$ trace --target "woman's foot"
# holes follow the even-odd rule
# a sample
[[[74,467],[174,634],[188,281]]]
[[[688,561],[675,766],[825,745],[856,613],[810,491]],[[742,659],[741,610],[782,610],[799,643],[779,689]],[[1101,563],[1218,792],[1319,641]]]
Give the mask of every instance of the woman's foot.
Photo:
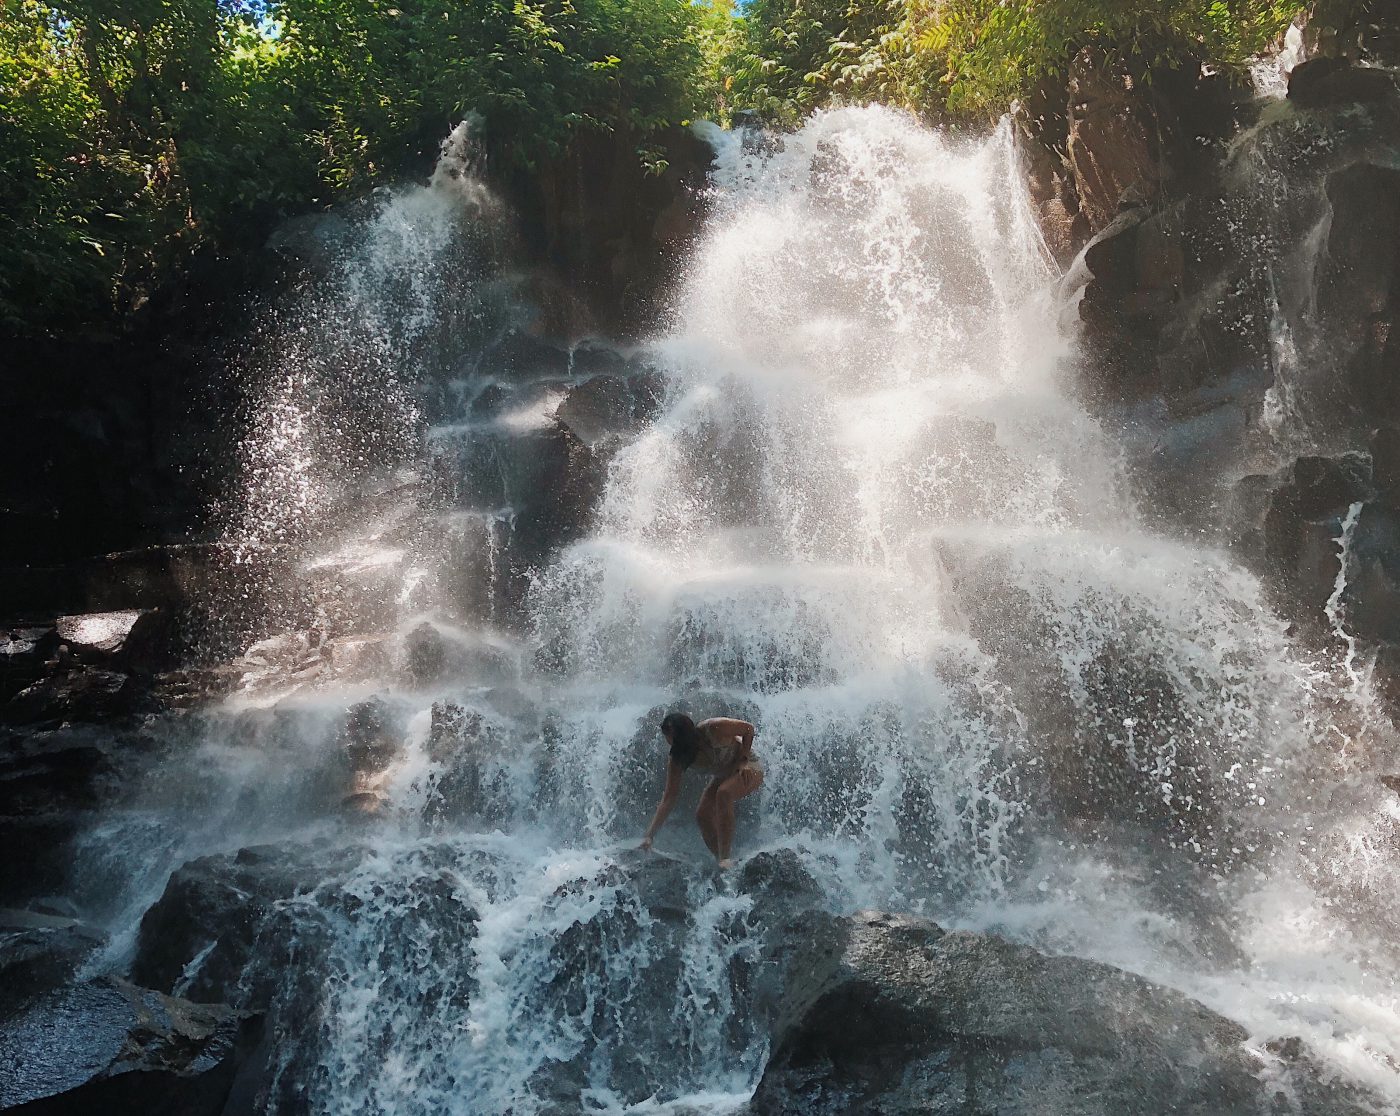
[[[722,871],[732,868],[733,864],[733,860],[729,858],[725,858],[718,861],[718,868]]]

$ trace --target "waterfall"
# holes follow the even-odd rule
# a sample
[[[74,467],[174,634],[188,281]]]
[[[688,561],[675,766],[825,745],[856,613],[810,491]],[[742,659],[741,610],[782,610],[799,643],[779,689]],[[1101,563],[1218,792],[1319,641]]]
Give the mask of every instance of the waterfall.
[[[1227,554],[1144,527],[1116,445],[1075,397],[1076,349],[1023,187],[1010,131],[958,141],[886,109],[841,109],[778,138],[719,133],[708,227],[684,270],[671,327],[640,350],[580,344],[561,360],[527,330],[523,297],[498,257],[461,251],[495,210],[453,141],[432,184],[381,198],[294,327],[253,426],[241,537],[294,541],[302,579],[333,566],[340,594],[305,620],[344,634],[334,665],[303,676],[247,670],[243,691],[202,715],[185,759],[132,808],[133,825],[161,834],[140,848],[166,870],[188,857],[276,839],[304,846],[311,867],[263,912],[238,996],[274,1010],[279,1066],[268,1110],[334,1113],[726,1112],[740,1108],[759,1080],[770,1043],[759,956],[764,892],[740,873],[760,850],[801,866],[832,912],[885,907],[1113,963],[1174,986],[1245,1024],[1257,1043],[1300,1034],[1338,1071],[1399,1095],[1400,1032],[1383,876],[1352,875],[1376,835],[1373,800],[1347,793],[1349,748],[1379,728],[1337,691],[1334,665],[1293,641],[1258,581]],[[673,707],[752,720],[766,786],[740,805],[739,870],[717,876],[682,806],[648,858],[632,852],[662,786],[661,716]],[[557,418],[574,388],[605,379],[656,386],[652,417],[594,450],[560,442]],[[595,470],[597,512],[549,549],[532,549],[529,508],[557,453]],[[211,987],[219,952],[200,940],[181,972],[182,988]],[[352,491],[380,491],[381,520],[336,516]],[[374,799],[374,818],[341,819],[347,788]],[[113,910],[150,905],[150,872]],[[391,758],[355,768],[345,759],[382,746]],[[388,574],[347,586],[389,550]],[[396,469],[417,482],[383,489]]]

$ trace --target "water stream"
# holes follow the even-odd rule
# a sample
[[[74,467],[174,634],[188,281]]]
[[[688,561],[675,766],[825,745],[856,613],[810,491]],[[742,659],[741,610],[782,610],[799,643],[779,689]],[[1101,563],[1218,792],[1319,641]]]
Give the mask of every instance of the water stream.
[[[1348,642],[1320,652],[1294,642],[1257,580],[1223,552],[1145,530],[1113,441],[1074,398],[1075,346],[1007,132],[958,143],[887,110],[827,112],[777,141],[717,131],[711,216],[684,274],[671,328],[638,352],[583,346],[561,367],[520,347],[529,323],[505,262],[480,249],[482,224],[498,220],[456,148],[432,183],[379,198],[291,347],[248,439],[248,497],[235,527],[249,546],[294,542],[301,579],[295,609],[316,636],[268,641],[239,693],[183,722],[184,757],[94,837],[85,864],[119,933],[106,964],[130,956],[137,918],[185,858],[275,840],[312,847],[321,867],[267,916],[242,994],[280,1005],[278,1110],[334,1113],[725,1112],[740,1106],[762,1074],[768,1037],[747,971],[756,950],[754,895],[713,872],[684,807],[658,839],[659,856],[687,862],[680,894],[643,894],[630,858],[661,785],[660,714],[675,706],[751,719],[768,780],[742,807],[738,855],[791,849],[836,911],[888,907],[1116,964],[1183,990],[1249,1027],[1256,1043],[1299,1034],[1337,1070],[1400,1098],[1393,869],[1379,850],[1400,818],[1354,769],[1386,741]],[[596,517],[509,586],[507,553],[524,545],[524,496],[556,448],[553,413],[604,356],[618,379],[653,385],[661,400],[647,423],[606,443]],[[393,757],[371,774],[346,766],[346,708],[375,696],[374,733]],[[340,802],[352,782],[377,802],[376,816],[345,822]],[[385,494],[348,520],[346,492]],[[210,955],[194,956],[183,979],[196,990]]]

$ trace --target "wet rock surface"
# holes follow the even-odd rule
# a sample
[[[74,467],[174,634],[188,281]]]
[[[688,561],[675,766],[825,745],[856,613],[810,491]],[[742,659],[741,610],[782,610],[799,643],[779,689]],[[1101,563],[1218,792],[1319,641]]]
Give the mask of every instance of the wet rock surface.
[[[225,1111],[238,1075],[256,1044],[260,1022],[255,1018],[220,1007],[198,1005],[143,989],[116,978],[103,978],[49,993],[17,1015],[0,1022],[0,1109],[58,1116],[98,1113],[137,1116],[217,1116]]]
[[[1333,1092],[1314,1075],[1300,1082],[1265,1083],[1266,1065],[1245,1047],[1246,1031],[1182,995],[1111,967],[1074,958],[1050,957],[994,937],[942,930],[931,922],[869,911],[836,923],[825,938],[816,938],[786,1006],[789,1013],[752,1103],[755,1114],[802,1112],[1127,1114],[1173,1112],[1211,1114],[1273,1112],[1364,1113],[1366,1097]]]
[[[1362,654],[1377,655],[1387,678],[1399,629],[1395,562],[1397,475],[1394,462],[1400,419],[1394,390],[1400,306],[1396,264],[1400,219],[1395,161],[1400,148],[1400,97],[1393,72],[1377,67],[1393,16],[1365,18],[1341,33],[1320,14],[1307,38],[1310,59],[1292,71],[1287,102],[1250,110],[1257,118],[1230,144],[1148,204],[1122,210],[1089,243],[1077,277],[1086,283],[1078,314],[1089,353],[1083,389],[1112,428],[1121,433],[1134,478],[1168,529],[1196,531],[1230,546],[1268,581],[1280,611],[1313,642],[1332,640],[1337,622],[1362,641]]]
[[[526,1011],[563,1045],[530,1076],[528,1094],[552,1112],[577,1112],[601,1058],[617,1095],[638,1104],[694,1057],[714,1058],[716,1049],[696,1050],[693,1036],[655,1031],[650,1023],[689,988],[697,964],[720,965],[725,999],[704,1042],[723,1044],[734,1064],[761,1070],[753,1113],[944,1112],[1111,1114],[1175,1112],[1360,1116],[1370,1098],[1329,1082],[1299,1041],[1264,1056],[1246,1046],[1245,1030],[1179,993],[1106,965],[1044,953],[988,935],[946,932],[926,920],[878,912],[832,915],[821,887],[797,853],[777,850],[751,855],[728,880],[666,856],[629,851],[595,871],[563,881],[538,901],[542,937],[521,939],[515,964],[533,967],[537,980],[519,985],[512,1011]],[[437,1018],[471,1019],[477,980],[448,980],[484,915],[463,899],[464,888],[502,888],[504,864],[495,855],[447,843],[420,847],[400,868],[367,888],[363,854],[285,845],[194,861],[179,870],[143,924],[134,977],[198,1000],[231,1000],[267,1012],[284,1067],[274,1088],[291,1098],[301,1077],[328,1056],[322,1015],[336,991],[321,975],[338,972],[363,948],[396,950],[395,995],[431,990],[422,1018],[393,1024],[401,1051],[451,1050],[457,1041],[431,1024]],[[767,1065],[754,1063],[754,1027],[772,1039]],[[386,887],[398,898],[383,906]]]
[[[35,896],[61,892],[66,885],[72,838],[91,824],[100,811],[115,801],[150,765],[159,748],[156,738],[137,727],[65,724],[60,727],[0,728],[0,839],[7,851],[0,861],[0,902],[17,905]]]
[[[63,984],[106,942],[105,934],[75,918],[32,910],[0,909],[0,1015],[0,1019],[10,1017],[37,996]]]
[[[244,848],[232,856],[213,856],[190,861],[174,872],[161,897],[143,916],[131,971],[136,982],[158,989],[175,992],[201,1003],[231,1002],[240,998],[239,983],[257,958],[255,952],[266,923],[281,903],[325,885],[359,861],[358,849],[293,845]]]

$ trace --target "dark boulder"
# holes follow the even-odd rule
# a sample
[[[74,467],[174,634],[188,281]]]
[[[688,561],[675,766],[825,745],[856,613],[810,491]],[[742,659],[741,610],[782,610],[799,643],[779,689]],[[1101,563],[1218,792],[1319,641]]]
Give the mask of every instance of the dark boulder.
[[[398,730],[393,713],[385,702],[377,697],[353,705],[348,712],[342,734],[342,739],[351,768],[358,775],[370,775],[383,772],[401,752],[401,734]]]
[[[513,585],[512,602],[525,591],[528,570],[542,566],[555,551],[584,537],[592,523],[594,510],[601,497],[606,479],[606,460],[557,421],[534,440],[530,470],[510,492],[515,514],[510,550]]]
[[[1400,646],[1400,514],[1393,507],[1368,503],[1360,508],[1350,542],[1347,574],[1340,598],[1343,620],[1348,633],[1368,641]]]
[[[0,701],[4,701],[41,678],[58,647],[58,636],[52,624],[30,625],[21,624],[10,627],[0,635]]]
[[[259,1036],[260,1020],[221,1006],[204,1006],[158,994],[112,977],[49,993],[0,1027],[0,1110],[19,1110],[39,1116],[127,1116],[220,1116]]]
[[[654,415],[660,404],[664,385],[658,376],[649,374],[630,377],[611,375],[597,376],[571,389],[556,411],[556,420],[591,450],[613,440],[636,434]]]
[[[1259,556],[1293,617],[1320,629],[1329,623],[1325,611],[1340,568],[1340,544],[1343,523],[1353,504],[1368,499],[1372,492],[1369,463],[1362,454],[1346,454],[1335,457],[1301,456],[1274,483],[1256,545],[1263,548]]]
[[[98,667],[108,667],[143,674],[150,674],[172,665],[176,659],[170,614],[160,609],[127,609],[113,611],[60,616],[55,623],[55,634],[60,644],[67,647],[78,662]]]
[[[142,731],[83,725],[67,725],[50,731],[0,731],[0,845],[6,852],[0,859],[0,903],[14,904],[63,889],[70,866],[69,844],[74,836],[146,769],[156,749],[156,740]]]
[[[46,914],[30,910],[0,909],[0,991],[0,1018],[11,1016],[36,996],[65,983],[93,953],[104,944],[105,935],[73,918]]]
[[[190,861],[174,872],[160,899],[144,914],[131,971],[134,980],[154,988],[173,991],[203,1004],[236,1000],[238,983],[254,956],[260,933],[279,902],[308,892],[341,874],[360,859],[358,849],[292,845],[248,847],[231,856],[211,856]]]
[[[475,683],[514,681],[518,675],[518,666],[508,649],[474,631],[454,628],[425,621],[409,632],[404,641],[404,680],[412,686],[427,687],[446,680]]]
[[[1288,85],[1288,99],[1303,107],[1313,109],[1376,102],[1396,95],[1400,88],[1395,75],[1385,70],[1368,67],[1351,66],[1336,58],[1321,57],[1301,63],[1291,72]]]
[[[1051,957],[988,935],[945,933],[931,922],[881,913],[867,913],[833,923],[826,934],[816,934],[788,992],[788,1018],[774,1036],[774,1052],[753,1099],[754,1114],[879,1112],[886,1114],[1044,1113],[1127,1116],[1169,1112],[1219,1116],[1235,1113],[1360,1113],[1362,1098],[1327,1090],[1304,1058],[1288,1088],[1268,1087],[1258,1077],[1265,1064],[1245,1046],[1246,1030],[1182,995],[1110,966],[1068,957]]]
[[[569,351],[550,341],[524,332],[510,332],[490,345],[480,358],[479,371],[484,374],[502,379],[518,381],[560,378],[568,374],[570,363]]]
[[[145,696],[129,675],[117,671],[86,667],[70,666],[36,682],[22,690],[0,709],[0,720],[12,724],[57,724],[63,722],[102,722],[125,717],[137,711]]]

